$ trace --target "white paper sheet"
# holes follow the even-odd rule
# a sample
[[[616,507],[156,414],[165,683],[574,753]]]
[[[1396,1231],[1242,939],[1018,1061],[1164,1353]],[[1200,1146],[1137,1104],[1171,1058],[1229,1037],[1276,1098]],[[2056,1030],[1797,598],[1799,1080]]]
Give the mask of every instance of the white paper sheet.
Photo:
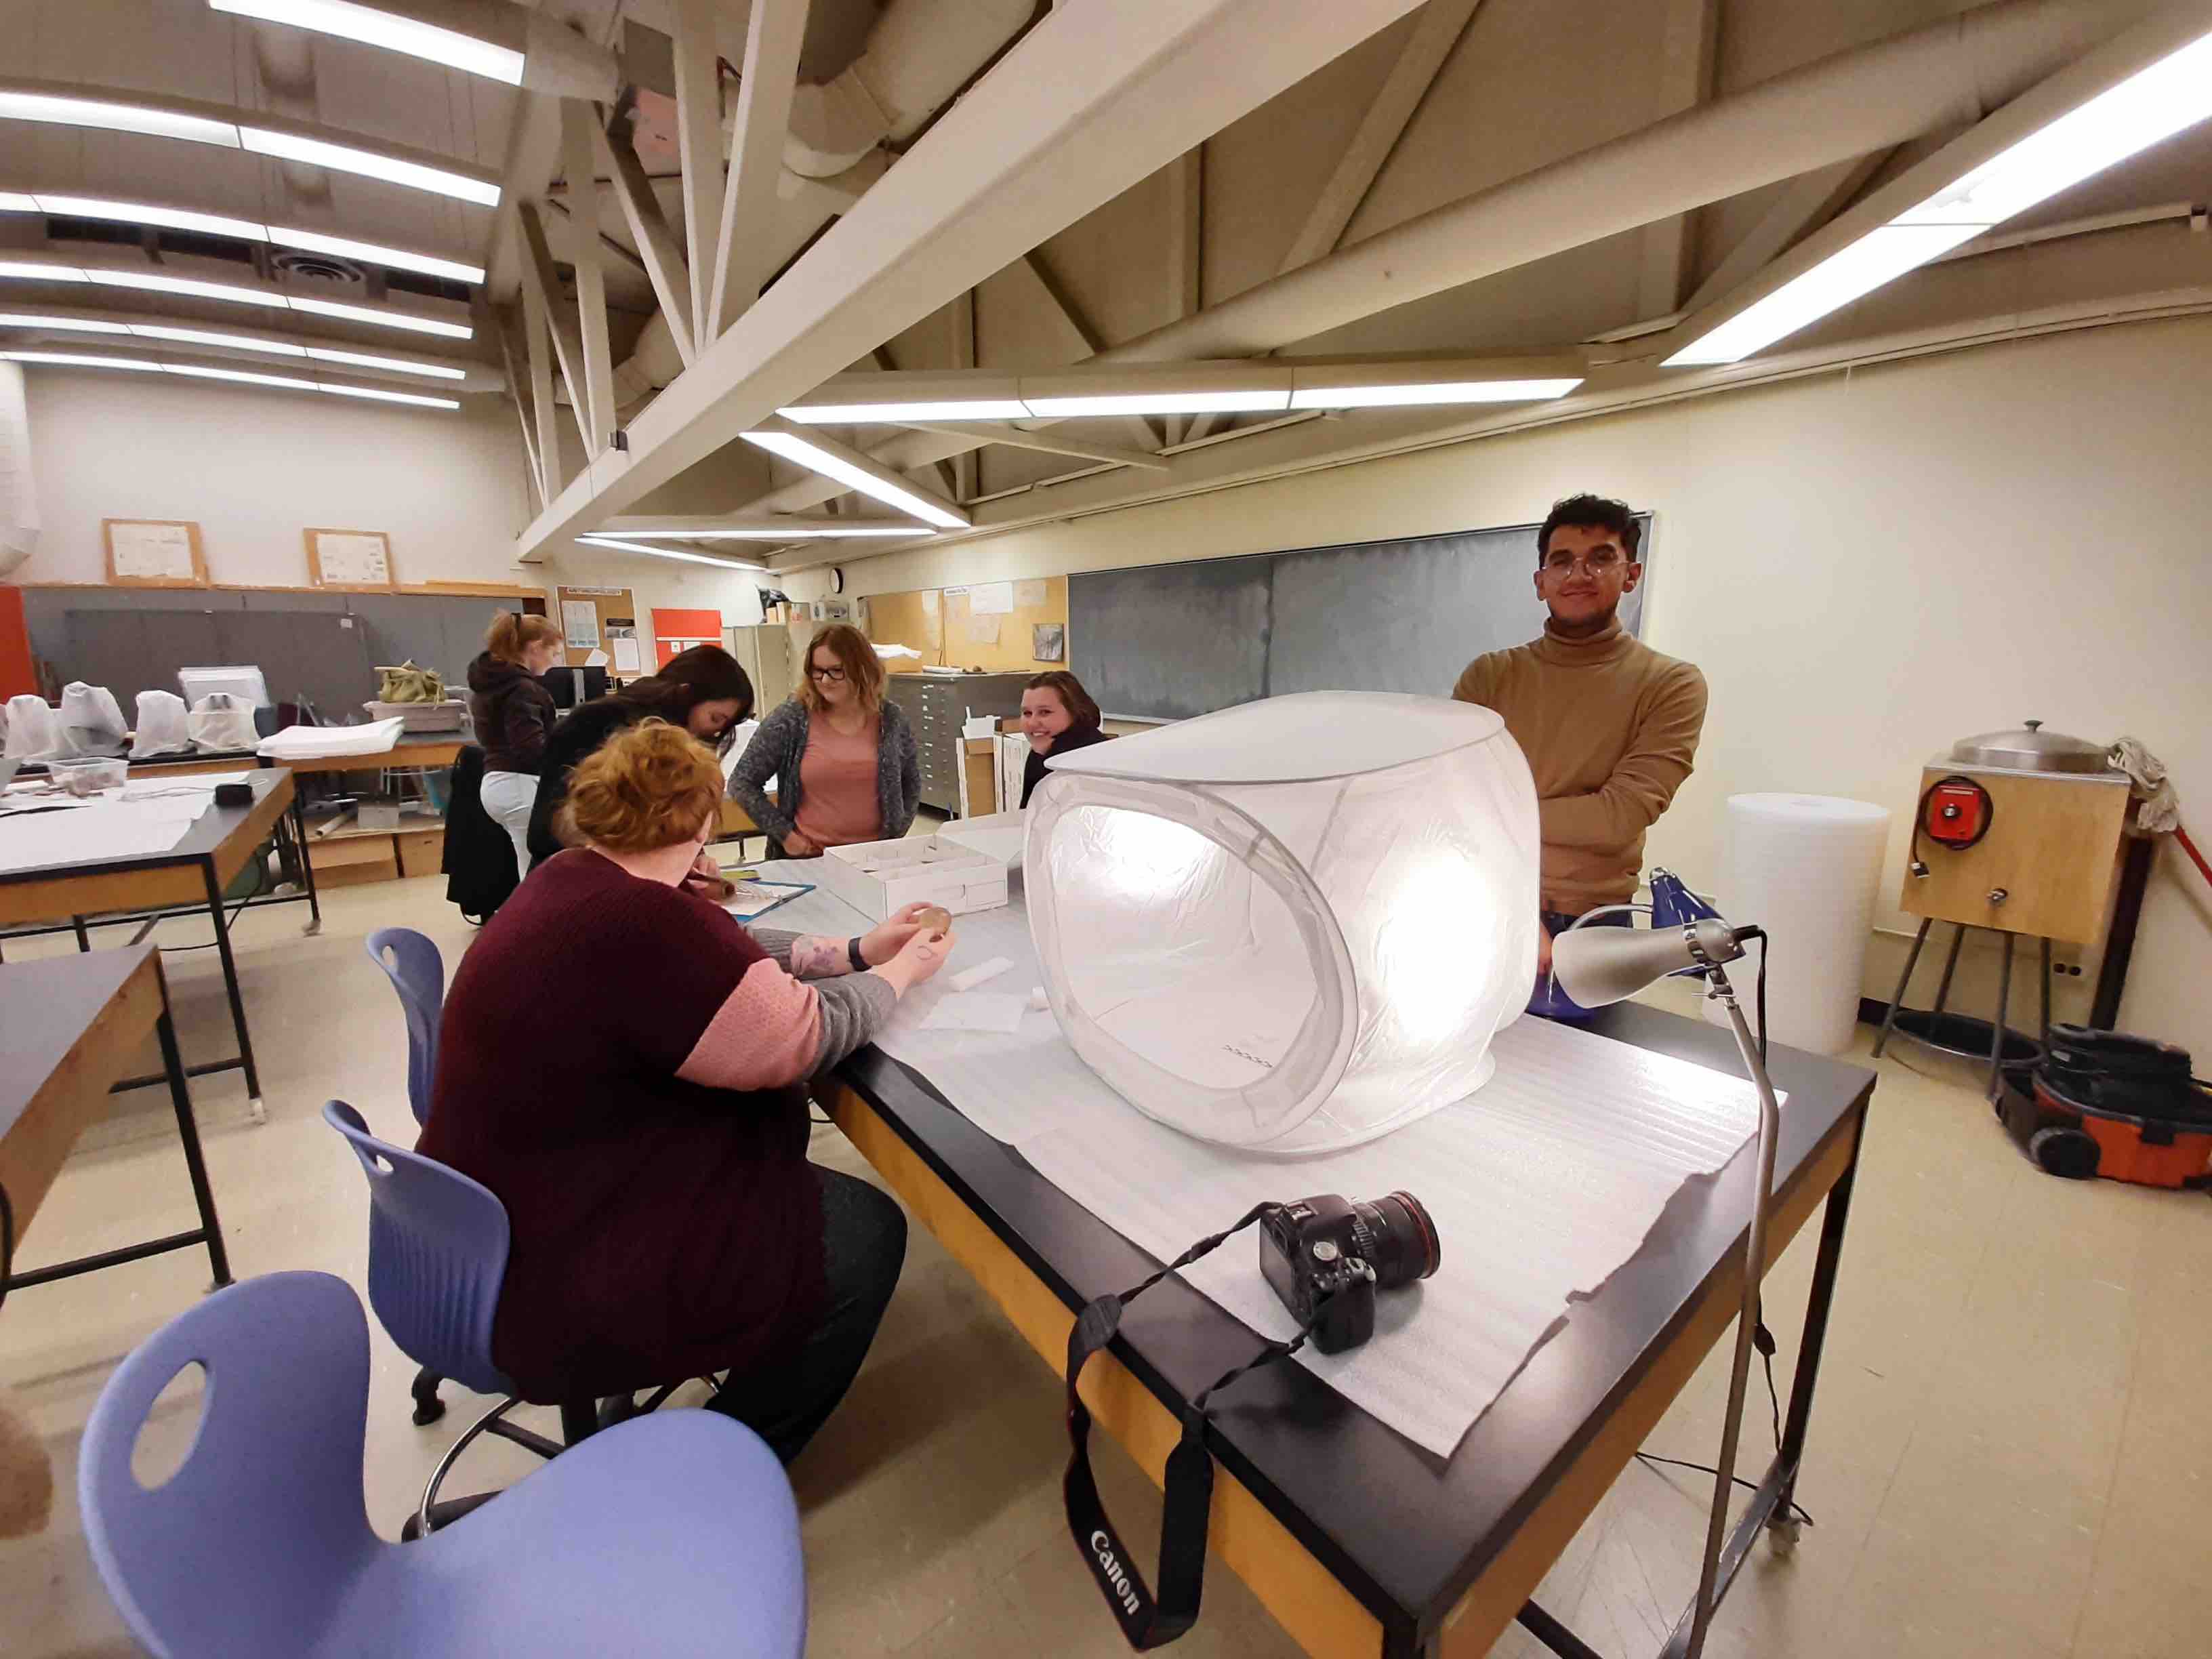
[[[614,667],[620,672],[634,673],[641,671],[641,659],[637,640],[633,636],[617,636],[611,641]]]
[[[1723,1166],[1753,1132],[1757,1099],[1747,1080],[1559,1024],[1524,1018],[1498,1035],[1494,1078],[1474,1095],[1366,1146],[1305,1159],[1268,1158],[1201,1143],[1139,1114],[1076,1058],[1048,1013],[1030,1012],[1011,1033],[939,1029],[931,1015],[953,992],[943,975],[909,994],[877,1042],[915,1068],[979,1127],[1015,1146],[1048,1181],[1162,1261],[1260,1202],[1331,1192],[1367,1200],[1404,1188],[1423,1200],[1438,1226],[1443,1264],[1434,1279],[1380,1297],[1376,1339],[1346,1355],[1296,1357],[1364,1409],[1435,1454],[1446,1456],[1547,1334],[1635,1253],[1676,1190]],[[1256,1270],[1256,1245],[1243,1236],[1186,1273],[1194,1286],[1259,1333],[1287,1338],[1296,1327]],[[1029,983],[1042,979],[1020,902],[957,918],[955,963],[1006,955]],[[854,912],[819,891],[777,913],[777,925],[803,931],[854,932]]]
[[[403,716],[351,726],[289,726],[261,741],[256,753],[275,761],[376,755],[390,750],[396,744],[404,724]]]
[[[1011,614],[1014,608],[1014,584],[1009,580],[972,585],[969,591],[970,616]]]
[[[955,992],[968,992],[1004,974],[1012,966],[1011,960],[1004,957],[994,957],[973,967],[953,973],[949,977],[951,986]]]
[[[565,647],[570,650],[588,650],[599,647],[599,635],[597,607],[588,600],[565,599],[561,602]]]
[[[1012,585],[1014,607],[1018,609],[1033,609],[1042,606],[1047,602],[1048,589],[1047,580],[1041,579],[1017,580]]]
[[[211,804],[215,785],[252,775],[238,774],[167,779],[150,778],[132,781],[123,789],[71,801],[64,810],[34,811],[22,809],[60,801],[19,787],[8,792],[0,821],[0,870],[20,870],[126,857],[169,850]]]
[[[1018,995],[993,993],[951,991],[938,1000],[924,1018],[924,1027],[931,1031],[1012,1035],[1020,1030],[1027,1010],[1025,999]]]

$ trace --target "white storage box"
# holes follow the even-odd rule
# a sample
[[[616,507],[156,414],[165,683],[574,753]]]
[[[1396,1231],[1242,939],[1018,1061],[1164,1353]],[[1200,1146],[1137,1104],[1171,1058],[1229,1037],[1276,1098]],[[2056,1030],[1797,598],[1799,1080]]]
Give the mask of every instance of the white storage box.
[[[920,902],[938,904],[956,915],[1008,904],[1007,868],[1000,860],[939,836],[896,839],[828,848],[817,866],[822,885],[875,921],[886,920],[906,904]]]
[[[399,718],[403,732],[460,732],[468,724],[468,704],[466,697],[450,696],[441,702],[398,703],[371,700],[362,705],[373,721]]]
[[[971,850],[985,857],[995,859],[1009,870],[1018,869],[1023,859],[1025,831],[1024,817],[1018,810],[952,821],[939,832],[937,838]]]

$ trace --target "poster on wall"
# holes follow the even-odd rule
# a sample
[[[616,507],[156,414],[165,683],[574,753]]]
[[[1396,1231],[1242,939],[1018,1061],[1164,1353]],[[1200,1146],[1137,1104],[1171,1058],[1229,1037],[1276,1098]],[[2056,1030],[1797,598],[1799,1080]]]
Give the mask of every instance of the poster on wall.
[[[1042,623],[1032,625],[1033,645],[1032,656],[1034,660],[1048,662],[1060,662],[1066,659],[1066,628],[1064,623]]]
[[[169,586],[205,586],[209,578],[200,540],[200,527],[196,522],[104,519],[102,526],[106,553],[106,576],[110,584]]]
[[[565,647],[570,651],[588,651],[600,647],[598,608],[590,601],[564,599],[561,605]]]
[[[611,653],[613,667],[617,673],[634,674],[641,672],[641,660],[635,619],[610,618],[605,631],[606,647]]]
[[[396,585],[387,534],[380,532],[308,527],[305,532],[310,580],[313,585],[351,588],[389,588]]]

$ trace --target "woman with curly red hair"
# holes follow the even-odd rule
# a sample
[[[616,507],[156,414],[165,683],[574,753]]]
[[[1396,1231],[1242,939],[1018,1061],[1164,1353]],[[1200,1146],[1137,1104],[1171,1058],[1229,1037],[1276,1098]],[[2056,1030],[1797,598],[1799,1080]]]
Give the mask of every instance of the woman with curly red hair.
[[[543,861],[482,933],[461,963],[443,1012],[433,1106],[417,1149],[483,1182],[507,1206],[513,1240],[493,1328],[493,1358],[533,1401],[623,1394],[726,1369],[731,1374],[712,1404],[750,1424],[787,1461],[825,1420],[858,1370],[899,1275],[906,1227],[896,1204],[870,1184],[809,1163],[805,1080],[866,1042],[906,991],[935,974],[951,943],[907,913],[849,940],[746,929],[684,883],[715,823],[723,781],[713,753],[678,727],[653,720],[613,736],[574,769],[562,811],[568,848]]]

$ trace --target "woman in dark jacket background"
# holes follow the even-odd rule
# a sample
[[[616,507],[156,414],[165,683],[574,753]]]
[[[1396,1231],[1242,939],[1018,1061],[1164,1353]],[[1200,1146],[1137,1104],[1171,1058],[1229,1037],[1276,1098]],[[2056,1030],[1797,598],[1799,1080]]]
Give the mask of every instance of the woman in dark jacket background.
[[[1027,683],[1022,703],[1021,725],[1032,752],[1026,757],[1020,805],[1025,809],[1034,791],[1048,775],[1047,761],[1054,756],[1105,741],[1099,708],[1074,675],[1063,670],[1039,673]]]
[[[479,796],[485,811],[505,830],[514,844],[518,878],[528,872],[527,834],[543,755],[557,716],[555,703],[538,678],[551,667],[562,644],[559,628],[545,617],[504,611],[495,617],[486,636],[486,649],[471,662],[467,672],[471,719],[477,744],[485,751]]]
[[[732,725],[750,716],[755,691],[744,669],[728,652],[717,646],[701,645],[676,654],[653,675],[630,684],[619,691],[579,705],[554,728],[542,758],[535,803],[529,821],[527,849],[533,865],[562,850],[555,820],[567,798],[570,772],[615,734],[652,717],[663,720],[711,746],[718,743]]]

